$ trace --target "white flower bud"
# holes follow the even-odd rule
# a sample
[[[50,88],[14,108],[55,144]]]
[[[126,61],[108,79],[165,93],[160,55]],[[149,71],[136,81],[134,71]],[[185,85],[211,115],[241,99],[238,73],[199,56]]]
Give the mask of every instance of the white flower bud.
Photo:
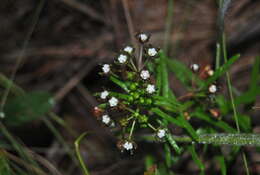
[[[157,131],[157,135],[160,139],[164,137],[165,137],[166,133],[166,130],[164,129],[160,129]]]
[[[104,64],[102,68],[103,72],[106,74],[110,72],[110,65],[108,64]]]
[[[143,80],[148,80],[146,79],[150,78],[150,74],[148,70],[142,70],[140,74],[140,75]]]
[[[111,107],[113,107],[117,106],[118,102],[118,99],[114,97],[112,97],[109,101],[110,108]]]
[[[126,141],[123,145],[123,147],[127,150],[132,150],[134,148],[133,143]]]
[[[200,68],[198,64],[192,64],[191,67],[192,71],[197,72],[199,69]]]
[[[109,94],[109,92],[105,90],[106,91],[101,92],[100,97],[102,99],[106,99]]]
[[[109,116],[106,114],[107,115],[103,115],[102,118],[102,122],[107,125],[108,125],[111,120]]]
[[[216,93],[217,91],[217,86],[213,84],[211,85],[210,85],[208,89],[210,93]]]
[[[152,57],[157,55],[158,52],[157,51],[155,48],[149,48],[148,51],[148,55]]]
[[[148,84],[146,90],[149,94],[151,94],[155,92],[155,86],[151,84]]]
[[[126,46],[124,49],[124,51],[130,54],[132,54],[133,50],[134,50],[133,47],[129,46]]]
[[[127,60],[127,56],[122,54],[120,55],[119,55],[118,59],[117,57],[118,62],[122,64],[126,62]]]

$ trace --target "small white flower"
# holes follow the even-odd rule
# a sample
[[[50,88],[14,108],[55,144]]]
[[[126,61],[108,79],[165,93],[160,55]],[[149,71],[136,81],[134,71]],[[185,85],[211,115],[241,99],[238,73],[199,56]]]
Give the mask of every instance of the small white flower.
[[[121,55],[120,54],[118,58],[117,58],[119,63],[123,64],[124,63],[127,61],[127,56],[122,54]]]
[[[129,46],[126,46],[124,49],[124,51],[130,54],[133,52],[133,47]]]
[[[112,97],[109,101],[110,108],[111,107],[113,107],[117,106],[118,102],[118,99],[114,97]]]
[[[149,84],[148,83],[146,90],[149,94],[151,94],[155,92],[155,85]]]
[[[148,70],[142,70],[140,74],[140,75],[142,79],[147,80],[149,77],[150,79],[150,74]]]
[[[106,91],[101,92],[100,97],[102,99],[106,99],[109,94],[109,92],[105,90]]]
[[[160,139],[161,138],[165,137],[166,133],[165,129],[159,129],[157,133],[157,135]]]
[[[216,93],[217,91],[217,86],[213,84],[211,85],[210,85],[208,89],[210,93]]]
[[[107,125],[108,125],[111,119],[110,118],[107,114],[105,115],[103,115],[102,118],[102,122]]]
[[[192,63],[191,68],[194,72],[197,72],[199,69],[199,65],[197,64],[193,64]]]
[[[207,72],[209,76],[213,76],[214,72],[213,70],[210,70]]]
[[[140,36],[139,37],[142,42],[146,42],[148,38],[148,36],[146,34],[142,33],[138,35]]]
[[[157,51],[155,48],[149,48],[148,51],[148,55],[154,57],[152,56],[156,56],[158,52]]]
[[[103,72],[106,74],[110,72],[110,65],[108,64],[104,64],[102,68]]]
[[[123,147],[127,150],[131,150],[135,147],[133,147],[133,143],[126,141],[123,145]]]
[[[4,112],[0,112],[0,117],[1,119],[5,118],[5,113]]]

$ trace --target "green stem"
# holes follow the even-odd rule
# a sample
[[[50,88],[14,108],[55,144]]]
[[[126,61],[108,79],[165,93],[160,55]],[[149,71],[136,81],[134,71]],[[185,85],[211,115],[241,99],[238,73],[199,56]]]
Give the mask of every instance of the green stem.
[[[86,132],[82,134],[76,139],[76,141],[74,143],[75,147],[76,155],[82,168],[84,175],[90,175],[88,170],[86,166],[80,153],[80,148],[79,148],[81,140],[87,135],[87,132]]]
[[[168,0],[168,3],[167,16],[165,28],[164,41],[164,50],[167,55],[168,52],[169,45],[171,32],[172,28],[173,14],[174,1],[172,0]]]
[[[129,139],[130,141],[134,130],[134,129],[136,121],[135,119],[132,124],[129,136],[128,140]]]

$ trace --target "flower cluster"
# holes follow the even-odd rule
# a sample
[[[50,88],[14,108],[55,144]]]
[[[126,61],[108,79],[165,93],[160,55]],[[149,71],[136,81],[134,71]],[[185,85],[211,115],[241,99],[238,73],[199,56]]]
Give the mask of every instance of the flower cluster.
[[[157,92],[156,86],[151,72],[146,65],[158,58],[159,53],[159,49],[147,44],[151,35],[140,33],[135,36],[139,42],[139,48],[135,48],[129,45],[123,48],[114,60],[114,64],[103,64],[101,74],[109,78],[115,84],[122,88],[122,92],[114,92],[107,89],[99,93],[95,94],[102,103],[94,109],[96,115],[105,126],[112,127],[116,127],[120,128],[118,147],[122,152],[124,150],[132,152],[137,146],[133,139],[134,130],[138,128],[149,128],[153,130],[155,136],[159,141],[165,138],[167,130],[159,126],[158,128],[154,127],[154,120],[150,115],[148,110],[154,106],[154,97]],[[117,116],[120,115],[121,117],[112,116],[115,112]]]

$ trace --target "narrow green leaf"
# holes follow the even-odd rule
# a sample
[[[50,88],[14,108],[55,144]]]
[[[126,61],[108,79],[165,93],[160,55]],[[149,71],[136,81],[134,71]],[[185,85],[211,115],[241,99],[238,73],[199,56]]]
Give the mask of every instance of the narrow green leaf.
[[[189,151],[191,155],[193,160],[200,169],[203,173],[205,169],[205,168],[204,164],[202,162],[196,152],[195,149],[194,145],[190,145],[189,147],[188,145],[188,151]]]
[[[233,63],[239,59],[240,55],[239,54],[232,57],[223,65],[217,69],[213,75],[214,76],[212,76],[206,81],[205,85],[207,86],[213,83],[220,77],[229,70],[229,69]]]
[[[151,111],[153,112],[164,119],[180,127],[183,127],[182,123],[180,122],[176,119],[160,110],[159,108],[152,108]]]
[[[172,161],[171,157],[172,157],[170,146],[166,143],[164,145],[164,149],[165,161],[168,168],[170,168],[172,165]]]
[[[198,138],[198,136],[196,132],[189,122],[185,119],[183,115],[182,115],[177,118],[178,120],[182,125],[182,127],[186,129],[186,130],[191,136],[194,140],[197,140]]]
[[[180,154],[181,152],[181,148],[179,147],[174,139],[171,134],[167,134],[166,137],[169,143],[176,152],[176,153]]]
[[[238,117],[238,122],[241,127],[241,129],[245,132],[251,132],[251,118],[249,116],[245,115],[243,115],[239,114]]]
[[[226,123],[226,122],[219,120],[214,119],[203,112],[199,110],[198,110],[193,113],[191,113],[191,116],[194,117],[201,119],[225,131],[230,133],[234,133],[237,131]]]
[[[42,116],[46,113],[50,111],[54,104],[54,103],[53,99],[49,93],[45,92],[32,92],[30,93],[26,93],[25,95],[14,97],[15,98],[9,100],[5,106],[4,111],[6,115],[5,119],[4,120],[5,124],[9,125],[10,126],[18,126],[31,121],[37,119]]]
[[[218,156],[215,157],[215,158],[218,162],[220,166],[221,172],[222,175],[227,175],[227,169],[224,156],[220,155]]]
[[[239,134],[233,133],[235,134],[225,133],[216,133],[214,134],[205,134],[199,135],[199,139],[198,142],[204,144],[209,144],[224,145],[243,146],[260,146],[260,134],[249,134],[243,133]]]
[[[179,80],[187,87],[189,87],[192,81],[196,81],[196,82],[199,86],[203,86],[204,84],[204,82],[195,75],[192,72],[187,66],[180,62],[174,59],[167,59],[167,64],[169,68],[170,72],[171,70],[177,78]]]
[[[117,85],[123,89],[127,92],[129,92],[128,88],[126,84],[115,77],[114,76],[110,76],[109,79]]]
[[[160,67],[162,86],[162,96],[168,98],[169,96],[170,89],[169,88],[168,72],[168,69],[166,63],[166,57],[164,53],[162,52],[160,52]]]
[[[12,172],[10,167],[8,163],[8,161],[1,152],[1,149],[0,151],[0,174],[7,175],[12,175]]]

